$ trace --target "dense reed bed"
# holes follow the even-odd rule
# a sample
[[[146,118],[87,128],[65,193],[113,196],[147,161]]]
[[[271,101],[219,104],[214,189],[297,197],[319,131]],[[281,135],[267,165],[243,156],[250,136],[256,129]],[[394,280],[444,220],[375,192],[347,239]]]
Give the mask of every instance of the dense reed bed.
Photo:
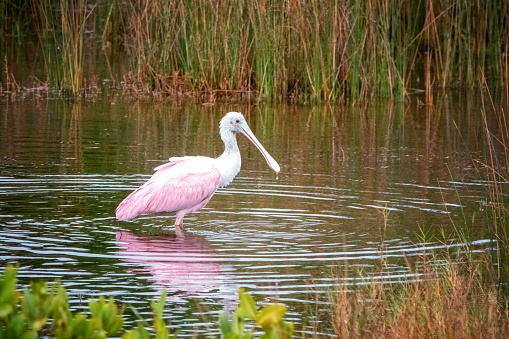
[[[15,3],[5,0],[0,3],[0,23],[4,36],[15,37],[22,42],[28,32],[34,32],[40,37],[53,35],[53,41],[41,40],[45,56],[48,79],[55,85],[75,91],[77,84],[83,84],[83,38],[91,39],[101,47],[118,46],[128,64],[127,71],[119,76],[124,78],[124,87],[134,92],[149,91],[171,94],[203,92],[213,96],[302,100],[336,100],[344,98],[363,98],[375,95],[401,97],[417,88],[428,92],[428,102],[432,99],[431,89],[436,86],[443,87],[460,85],[473,86],[481,83],[482,74],[498,79],[505,86],[509,77],[507,61],[509,5],[502,1],[462,1],[458,0],[384,1],[279,1],[257,0],[253,1],[157,0],[128,1],[109,0],[99,1],[27,0]],[[60,54],[51,53],[52,48],[60,50]]]

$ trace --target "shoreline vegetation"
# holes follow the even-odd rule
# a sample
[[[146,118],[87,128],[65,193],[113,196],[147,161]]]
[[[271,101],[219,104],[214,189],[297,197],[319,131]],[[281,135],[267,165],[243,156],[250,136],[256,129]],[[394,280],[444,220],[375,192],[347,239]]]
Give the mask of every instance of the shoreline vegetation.
[[[349,1],[271,1],[141,0],[68,1],[62,0],[2,0],[0,4],[0,26],[2,33],[1,60],[3,64],[0,89],[5,92],[20,91],[28,86],[31,91],[50,91],[68,97],[86,97],[88,92],[97,93],[105,80],[114,83],[135,98],[148,94],[174,97],[201,96],[206,101],[221,100],[309,102],[351,100],[380,96],[402,100],[411,93],[426,92],[426,103],[432,103],[434,88],[481,86],[485,77],[508,89],[509,72],[507,48],[509,44],[509,4],[504,1],[419,0]],[[16,81],[19,60],[26,60],[26,50],[18,47],[30,42],[32,56],[44,70],[34,67],[31,79],[21,84]],[[97,68],[100,63],[106,64],[111,76],[99,78]],[[113,75],[111,54],[116,54],[123,64]]]

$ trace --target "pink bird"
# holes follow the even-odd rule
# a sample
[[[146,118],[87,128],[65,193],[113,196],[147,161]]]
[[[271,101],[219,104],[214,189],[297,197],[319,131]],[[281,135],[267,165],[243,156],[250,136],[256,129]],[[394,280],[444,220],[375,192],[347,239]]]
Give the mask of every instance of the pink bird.
[[[197,156],[171,157],[169,162],[155,168],[155,173],[147,182],[124,199],[115,210],[117,219],[126,221],[143,214],[167,212],[176,212],[175,228],[179,231],[183,231],[183,219],[186,214],[195,212],[206,206],[218,188],[227,186],[239,172],[241,165],[241,158],[236,138],[236,133],[242,133],[258,148],[271,168],[277,173],[281,170],[279,165],[264,148],[253,134],[242,114],[237,112],[229,112],[220,120],[220,134],[225,146],[225,150],[222,155],[215,159],[207,157]]]

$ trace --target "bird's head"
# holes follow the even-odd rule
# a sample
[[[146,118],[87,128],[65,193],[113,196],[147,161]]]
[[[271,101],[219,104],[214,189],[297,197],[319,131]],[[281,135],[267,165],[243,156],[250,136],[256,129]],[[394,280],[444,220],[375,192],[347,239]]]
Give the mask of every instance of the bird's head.
[[[244,133],[244,128],[249,128],[245,119],[241,113],[237,112],[229,112],[222,118],[220,124],[220,128],[221,132],[225,131],[229,131],[235,133]]]
[[[264,148],[255,136],[251,130],[245,119],[241,113],[237,112],[229,112],[221,119],[220,124],[220,133],[223,140],[226,143],[228,139],[228,134],[231,133],[235,134],[237,133],[241,133],[245,135],[260,151],[266,160],[268,164],[272,169],[278,173],[280,170],[280,166],[270,155]]]

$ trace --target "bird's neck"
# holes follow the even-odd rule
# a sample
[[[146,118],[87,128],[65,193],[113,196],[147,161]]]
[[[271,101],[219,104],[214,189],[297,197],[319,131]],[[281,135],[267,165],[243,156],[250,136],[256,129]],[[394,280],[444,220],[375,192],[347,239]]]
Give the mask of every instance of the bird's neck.
[[[224,143],[225,149],[222,155],[220,156],[226,156],[235,155],[240,153],[238,147],[237,143],[236,134],[228,130],[221,130],[220,134],[221,138]]]
[[[229,184],[237,174],[240,170],[241,162],[240,152],[237,145],[236,134],[230,131],[221,131],[221,139],[223,140],[225,147],[223,154],[215,160],[215,164],[216,168],[220,171],[221,175],[221,179],[220,186],[223,187]]]

